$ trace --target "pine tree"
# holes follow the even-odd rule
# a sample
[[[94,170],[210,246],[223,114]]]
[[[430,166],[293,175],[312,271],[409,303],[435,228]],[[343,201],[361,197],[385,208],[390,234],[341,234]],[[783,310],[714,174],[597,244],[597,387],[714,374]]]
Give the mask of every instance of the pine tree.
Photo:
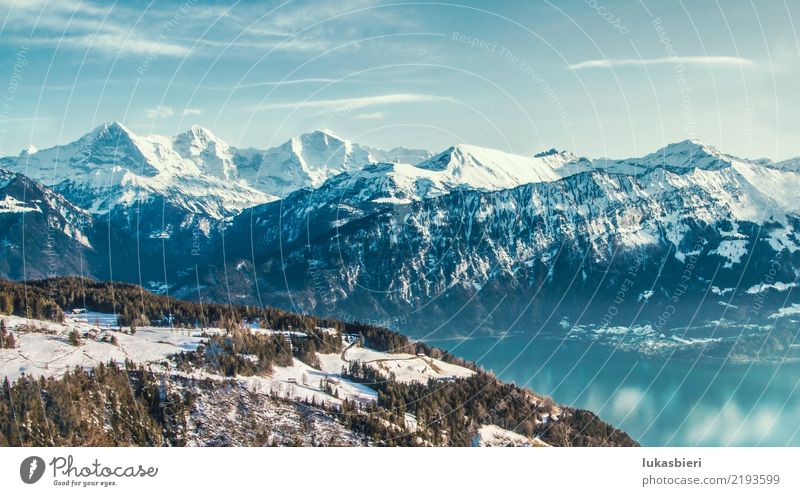
[[[0,298],[0,313],[7,315],[13,315],[14,311],[14,302],[12,297],[8,294],[3,294]]]

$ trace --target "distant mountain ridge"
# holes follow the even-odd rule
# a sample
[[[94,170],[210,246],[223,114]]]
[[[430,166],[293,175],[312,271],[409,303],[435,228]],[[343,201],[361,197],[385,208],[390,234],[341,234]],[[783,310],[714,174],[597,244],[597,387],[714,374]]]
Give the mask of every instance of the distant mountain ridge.
[[[798,224],[800,210],[791,193],[800,187],[800,174],[769,163],[734,158],[696,141],[684,141],[637,159],[610,161],[547,155],[548,164],[506,154],[474,147],[454,147],[418,166],[380,164],[334,177],[315,190],[300,190],[278,202],[250,209],[235,217],[226,231],[225,252],[228,264],[224,277],[215,263],[200,273],[200,288],[212,298],[220,298],[215,281],[226,278],[226,293],[247,302],[259,299],[304,312],[408,322],[408,328],[465,332],[473,329],[526,331],[543,323],[575,322],[588,325],[602,323],[608,308],[614,308],[619,326],[629,319],[670,328],[684,325],[696,317],[699,322],[747,316],[747,312],[758,307],[753,319],[768,323],[783,306],[800,302],[791,292],[800,271]],[[521,184],[506,189],[490,181],[508,178],[510,170],[528,174]],[[672,309],[676,299],[688,308],[680,313]],[[533,173],[519,164],[538,164]],[[670,318],[658,323],[665,311]]]
[[[431,155],[425,151],[398,148],[388,151],[363,146],[338,137],[331,130],[315,131],[292,138],[282,145],[264,150],[252,148],[238,149],[229,145],[207,129],[196,126],[172,137],[136,134],[118,121],[101,125],[72,143],[41,150],[35,148],[24,151],[17,157],[0,158],[0,167],[26,175],[63,194],[75,204],[95,213],[108,213],[118,205],[128,208],[136,202],[160,195],[194,213],[202,213],[218,219],[237,213],[248,207],[268,202],[305,187],[317,187],[333,175],[359,168],[368,163],[390,160],[393,156],[422,161]]]
[[[0,195],[3,247],[9,260],[26,252],[25,267],[45,267],[42,252],[23,248],[24,240],[44,239],[42,232],[56,225],[63,259],[44,272],[1,269],[11,278],[80,273],[106,279],[128,280],[183,297],[281,306],[294,310],[346,319],[412,321],[416,330],[477,328],[495,331],[542,322],[598,322],[624,286],[624,306],[618,313],[655,323],[679,291],[682,304],[694,306],[678,315],[697,315],[705,321],[747,314],[759,293],[758,320],[767,321],[796,302],[791,290],[800,271],[800,207],[793,196],[800,186],[796,160],[779,161],[739,159],[693,139],[675,143],[638,158],[594,160],[555,150],[528,157],[470,145],[455,145],[435,155],[422,150],[396,149],[387,152],[350,142],[325,129],[305,134],[265,151],[232,148],[206,129],[195,127],[174,137],[139,137],[117,123],[102,126],[72,144],[0,159],[0,166],[7,170]],[[679,325],[674,311],[664,326]],[[637,266],[633,280],[625,275]]]

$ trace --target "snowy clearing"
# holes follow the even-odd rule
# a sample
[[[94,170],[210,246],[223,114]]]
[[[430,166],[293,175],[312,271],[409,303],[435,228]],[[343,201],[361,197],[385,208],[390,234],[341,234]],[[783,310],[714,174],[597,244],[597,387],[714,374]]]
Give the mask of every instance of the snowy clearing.
[[[408,383],[412,382],[427,383],[429,379],[440,380],[446,380],[472,376],[474,372],[466,368],[448,363],[422,355],[414,355],[401,353],[395,354],[381,352],[366,348],[353,347],[340,354],[319,354],[322,371],[330,373],[338,373],[351,362],[356,360],[373,367],[387,377],[389,373],[393,373],[397,381]]]
[[[472,444],[473,447],[547,447],[550,445],[536,438],[530,438],[509,430],[503,429],[495,425],[482,425],[473,439]]]

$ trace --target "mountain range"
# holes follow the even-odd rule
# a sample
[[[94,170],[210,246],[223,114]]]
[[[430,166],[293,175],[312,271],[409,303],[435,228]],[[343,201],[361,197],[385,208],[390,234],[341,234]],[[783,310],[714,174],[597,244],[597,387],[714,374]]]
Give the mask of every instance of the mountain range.
[[[800,268],[798,229],[800,210],[794,195],[800,185],[798,159],[778,162],[737,158],[693,139],[671,144],[644,156],[619,160],[586,158],[555,149],[527,157],[461,143],[434,155],[424,150],[397,148],[387,151],[353,143],[325,129],[305,134],[266,150],[232,147],[207,130],[196,126],[174,137],[138,136],[120,123],[109,123],[68,144],[0,159],[0,220],[3,256],[0,274],[15,279],[74,274],[134,282],[178,297],[250,304],[267,304],[318,315],[383,324],[424,334],[521,331],[589,325],[609,327],[646,324],[663,333],[695,323],[743,320],[768,323],[800,310],[800,300],[792,294]]]

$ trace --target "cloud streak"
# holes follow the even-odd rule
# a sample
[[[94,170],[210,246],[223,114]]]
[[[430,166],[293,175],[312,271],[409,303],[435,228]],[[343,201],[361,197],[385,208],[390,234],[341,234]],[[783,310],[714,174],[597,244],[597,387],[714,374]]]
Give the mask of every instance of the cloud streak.
[[[442,101],[453,101],[453,97],[422,94],[399,93],[391,94],[352,98],[326,99],[289,102],[280,102],[264,104],[258,107],[259,110],[284,109],[314,109],[339,111],[346,110],[353,110],[382,105],[387,105],[405,103],[412,103]]]
[[[360,120],[380,120],[386,118],[386,113],[382,111],[378,111],[374,112],[369,112],[360,114],[353,116],[353,119]]]
[[[158,107],[153,107],[145,109],[145,114],[148,118],[153,119],[163,119],[171,117],[176,114],[173,108],[168,106],[160,106]]]
[[[754,65],[754,61],[747,59],[738,57],[726,56],[680,56],[676,57],[666,57],[646,59],[600,59],[588,60],[567,66],[572,70],[581,70],[597,68],[611,68],[635,66],[639,67],[665,65],[701,65],[731,67],[746,66],[750,66]]]
[[[263,81],[224,86],[202,86],[202,89],[220,91],[231,91],[251,89],[256,88],[271,87],[288,86],[305,84],[326,83],[335,83],[340,82],[343,80],[330,78],[300,78],[302,79],[285,80]],[[347,81],[351,82],[354,80],[348,79]]]

